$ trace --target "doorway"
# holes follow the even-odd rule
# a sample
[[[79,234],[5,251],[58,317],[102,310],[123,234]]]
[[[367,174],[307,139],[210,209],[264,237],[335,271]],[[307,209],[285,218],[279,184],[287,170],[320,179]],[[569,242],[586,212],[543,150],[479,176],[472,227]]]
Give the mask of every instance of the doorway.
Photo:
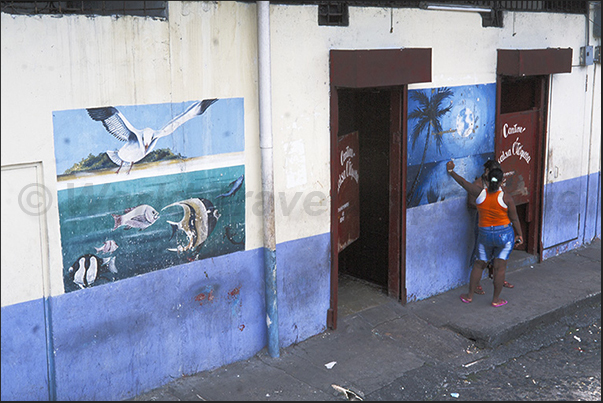
[[[544,184],[544,166],[546,147],[548,106],[550,78],[554,74],[572,72],[572,48],[551,48],[542,49],[497,49],[497,119],[495,139],[495,155],[505,172],[506,188],[509,193],[516,192],[513,197],[518,208],[518,213],[524,234],[524,247],[527,254],[536,255],[538,261],[542,260],[543,247],[541,237]]]
[[[546,129],[545,125],[547,113],[548,76],[522,76],[522,77],[499,75],[498,79],[499,99],[495,154],[505,173],[505,189],[514,199],[525,242],[515,248],[524,251],[531,255],[541,255],[540,236],[544,160],[543,155]]]
[[[405,125],[407,89],[408,84],[431,82],[431,48],[404,48],[400,49],[388,49],[330,50],[330,132],[331,154],[331,288],[330,308],[327,313],[327,327],[337,329],[338,292],[340,263],[344,271],[385,291],[386,295],[406,304],[405,267],[405,199],[406,143]],[[358,209],[349,209],[339,193],[339,176],[342,163],[339,147],[357,137],[362,163],[359,172]],[[346,224],[348,213],[343,217],[343,211],[357,211],[358,226]]]
[[[349,192],[343,190],[346,182],[339,191],[340,182],[336,186],[332,201],[332,249],[331,308],[328,315],[328,326],[336,328],[339,286],[364,284],[366,291],[354,295],[358,300],[352,304],[357,307],[369,307],[382,300],[381,296],[393,298],[406,304],[404,260],[405,254],[405,199],[401,196],[405,193],[404,168],[406,164],[404,138],[402,124],[404,114],[403,101],[407,92],[405,86],[401,88],[336,88],[332,94],[332,115],[338,118],[335,123],[337,130],[332,132],[332,144],[338,144],[332,159],[332,178],[341,167],[343,156],[351,156],[350,148],[357,151],[358,183],[356,197],[351,199]],[[348,290],[342,290],[342,295],[349,297],[342,302],[350,301]],[[356,224],[340,225],[347,222]],[[357,144],[351,148],[348,144]]]
[[[339,89],[339,133],[344,134],[357,131],[359,146],[359,209],[360,237],[339,253],[339,274],[353,276],[373,284],[387,292],[389,230],[389,131],[390,109],[390,92],[376,89]]]

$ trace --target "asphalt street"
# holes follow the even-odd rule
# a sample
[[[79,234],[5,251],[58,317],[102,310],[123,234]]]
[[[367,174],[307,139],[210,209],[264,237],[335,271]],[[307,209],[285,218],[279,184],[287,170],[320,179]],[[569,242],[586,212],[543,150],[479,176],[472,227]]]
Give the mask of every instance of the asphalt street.
[[[479,370],[472,370],[472,365],[451,366],[436,364],[427,365],[394,381],[387,387],[365,396],[364,400],[383,401],[572,401],[601,401],[601,309],[600,305],[585,308],[555,323],[540,327],[517,339],[494,348],[479,361]]]

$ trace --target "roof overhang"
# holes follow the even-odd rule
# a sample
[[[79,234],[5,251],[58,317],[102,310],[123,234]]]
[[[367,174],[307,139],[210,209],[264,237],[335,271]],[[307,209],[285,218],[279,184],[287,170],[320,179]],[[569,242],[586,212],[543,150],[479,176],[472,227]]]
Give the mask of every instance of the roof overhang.
[[[503,49],[498,49],[497,62],[497,73],[510,76],[523,76],[546,75],[560,73],[571,73],[572,61],[572,48],[547,48],[545,49],[537,49],[521,50],[515,49],[511,50]]]
[[[331,84],[336,87],[361,88],[399,86],[412,83],[431,82],[432,53],[431,48],[401,48],[395,49],[345,50],[330,50],[330,74]]]

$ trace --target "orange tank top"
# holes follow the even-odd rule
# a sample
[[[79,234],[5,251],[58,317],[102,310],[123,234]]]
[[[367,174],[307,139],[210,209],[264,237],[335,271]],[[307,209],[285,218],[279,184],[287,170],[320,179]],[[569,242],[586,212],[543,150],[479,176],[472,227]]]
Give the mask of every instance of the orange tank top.
[[[490,193],[484,188],[476,200],[476,204],[479,215],[479,227],[485,227],[506,225],[510,224],[510,220],[508,216],[508,208],[503,199],[504,194],[502,190],[492,193]]]

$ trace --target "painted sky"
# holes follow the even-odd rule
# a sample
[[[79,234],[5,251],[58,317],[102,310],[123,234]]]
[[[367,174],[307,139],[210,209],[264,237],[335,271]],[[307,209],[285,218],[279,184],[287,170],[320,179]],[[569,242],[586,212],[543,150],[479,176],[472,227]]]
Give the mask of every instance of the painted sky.
[[[454,94],[442,103],[442,108],[452,105],[451,111],[439,120],[443,128],[441,154],[437,151],[435,138],[430,140],[426,156],[425,163],[430,163],[493,152],[494,150],[496,83],[475,85],[448,87]],[[421,163],[427,133],[426,129],[421,133],[413,148],[410,134],[417,121],[409,118],[408,123],[409,138],[408,143],[408,166],[417,165]],[[422,91],[431,96],[431,89],[409,90],[408,103],[408,109],[409,113],[420,105],[412,98],[411,94],[416,91]],[[431,136],[435,135],[432,129]]]
[[[435,133],[432,126],[429,136],[431,136],[425,156],[425,162],[421,168],[421,163],[428,133],[427,127],[420,134],[413,147],[412,132],[418,121],[414,119],[408,119],[408,133],[407,204],[409,208],[444,200],[453,197],[466,197],[466,191],[451,179],[446,170],[446,162],[453,159],[456,165],[456,172],[471,182],[483,172],[483,163],[494,155],[496,83],[487,84],[451,87],[452,95],[441,103],[441,110],[451,106],[451,111],[440,118],[442,133]],[[421,91],[430,98],[433,94],[432,89],[409,90],[408,103],[408,114],[421,107],[412,96],[413,92]],[[442,135],[442,144],[438,153],[435,135]],[[414,182],[417,187],[412,191]],[[416,178],[420,170],[420,177]]]
[[[170,135],[160,139],[155,149],[169,148],[174,154],[180,154],[184,157],[189,158],[218,154],[244,151],[244,111],[243,98],[220,99],[209,107],[203,114],[188,121]],[[106,131],[102,123],[92,120],[85,109],[54,111],[53,118],[57,171],[59,175],[91,154],[95,156],[108,150],[118,150],[125,143],[118,140]],[[108,106],[115,106],[130,122],[133,126],[141,129],[148,127],[159,130],[173,118],[186,110],[196,99],[187,102],[125,106],[113,105],[93,105],[89,107]]]

